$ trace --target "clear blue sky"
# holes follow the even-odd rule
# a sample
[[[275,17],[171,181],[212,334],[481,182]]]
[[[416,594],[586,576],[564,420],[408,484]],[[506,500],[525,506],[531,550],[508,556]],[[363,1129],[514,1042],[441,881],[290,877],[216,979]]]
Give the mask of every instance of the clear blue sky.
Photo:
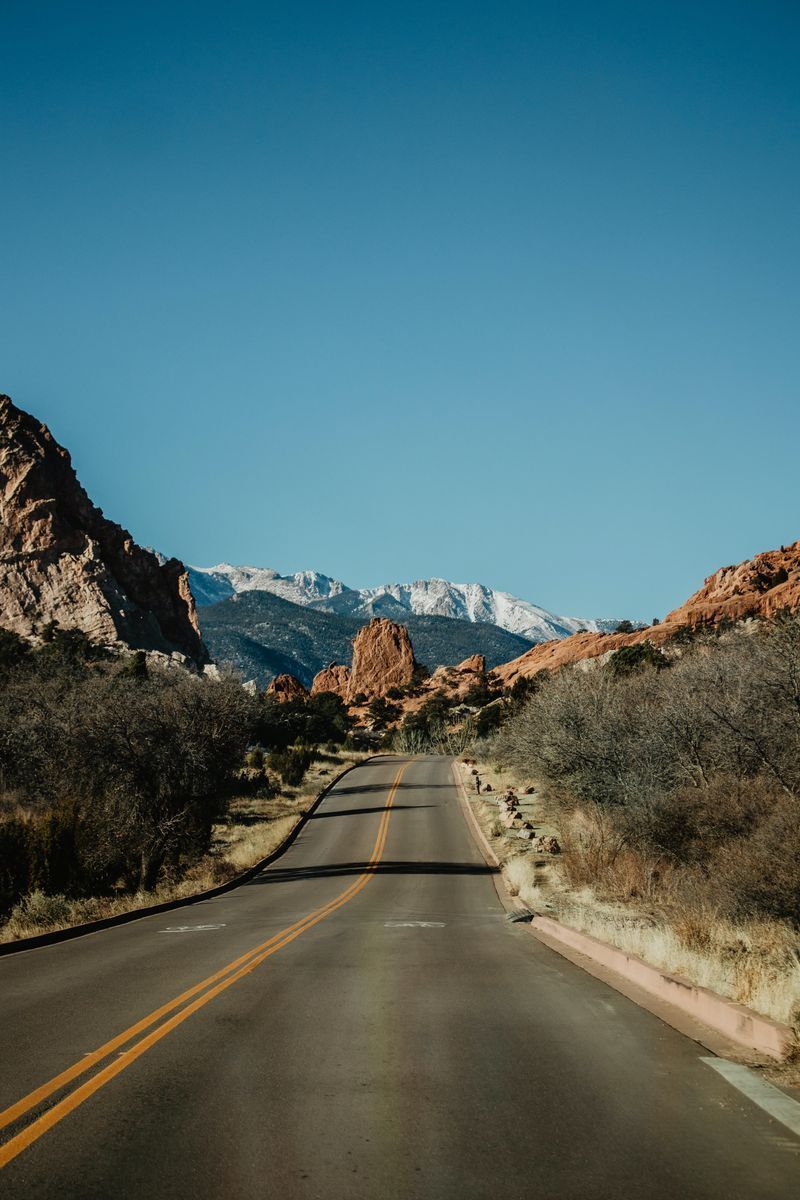
[[[505,588],[564,613],[662,616],[716,567],[800,536],[799,479],[800,9],[795,2],[460,3],[96,3],[5,0],[0,9],[0,101],[1,389],[46,421],[67,446],[92,497],[141,541],[202,565],[220,560],[322,570],[357,585],[437,575]]]

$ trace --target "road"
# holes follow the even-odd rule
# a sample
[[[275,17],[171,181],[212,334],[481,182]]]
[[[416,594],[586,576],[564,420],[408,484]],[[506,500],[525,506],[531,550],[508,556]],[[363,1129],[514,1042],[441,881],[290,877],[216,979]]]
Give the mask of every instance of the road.
[[[0,1106],[6,1108],[0,1189],[4,1198],[186,1200],[438,1198],[528,1197],[768,1200],[800,1195],[800,1143],[700,1060],[706,1051],[507,921],[490,876],[464,820],[446,759],[381,760],[358,767],[335,787],[286,853],[253,881],[217,898],[87,936],[0,959]]]

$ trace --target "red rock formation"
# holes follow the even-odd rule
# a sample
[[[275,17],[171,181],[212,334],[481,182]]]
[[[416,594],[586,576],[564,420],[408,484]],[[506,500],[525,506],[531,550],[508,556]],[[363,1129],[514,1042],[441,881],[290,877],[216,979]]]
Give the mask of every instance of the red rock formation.
[[[350,678],[350,669],[344,665],[331,663],[328,667],[319,672],[312,681],[311,696],[324,692],[332,692],[340,696],[343,700],[347,700]]]
[[[481,675],[485,673],[486,669],[486,660],[484,656],[480,654],[474,654],[456,666],[454,669],[459,672],[471,672]]]
[[[167,653],[177,652],[199,665],[209,659],[201,638],[187,574],[177,559],[160,562],[156,555],[137,546],[128,532],[110,521],[91,502],[75,475],[68,452],[55,441],[47,428],[13,405],[8,396],[0,396],[0,624],[25,636],[35,635],[52,620],[65,629],[79,629],[96,642]]]
[[[348,687],[347,699],[350,703],[361,693],[368,698],[386,695],[389,688],[405,686],[411,682],[417,665],[408,631],[405,627],[384,618],[376,618],[359,631],[354,641],[353,664]]]
[[[266,690],[266,694],[281,703],[286,703],[309,698],[309,692],[299,679],[289,673],[278,675],[271,681]]]
[[[661,624],[628,634],[577,634],[564,640],[542,643],[518,658],[495,669],[493,673],[508,688],[517,678],[532,675],[543,669],[554,670],[577,661],[599,657],[623,647],[647,641],[660,646],[682,629],[712,628],[725,620],[739,620],[750,617],[770,618],[782,611],[794,611],[800,608],[800,541],[779,550],[765,552],[740,564],[719,569],[682,605],[670,613]]]
[[[706,580],[703,586],[680,607],[667,616],[663,625],[698,627],[704,625],[714,625],[725,619],[736,620],[751,616],[770,617],[784,610],[793,611],[800,607],[800,541],[779,550],[764,552],[740,564],[721,568]]]
[[[441,693],[452,699],[462,700],[474,687],[484,679],[486,672],[486,664],[484,655],[474,654],[456,666],[442,666],[437,668],[422,686],[425,700],[433,693]]]

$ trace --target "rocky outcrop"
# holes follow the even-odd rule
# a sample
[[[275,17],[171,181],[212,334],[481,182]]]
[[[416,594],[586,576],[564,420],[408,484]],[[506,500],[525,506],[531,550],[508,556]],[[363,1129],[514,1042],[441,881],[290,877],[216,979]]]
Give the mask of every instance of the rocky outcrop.
[[[724,620],[738,620],[748,617],[771,617],[782,611],[793,611],[800,607],[800,540],[791,545],[762,553],[737,565],[721,568],[706,580],[703,586],[680,607],[668,615],[663,626],[713,626]]]
[[[310,694],[314,695],[324,692],[332,692],[346,700],[348,694],[350,679],[350,670],[346,665],[331,663],[328,667],[317,673],[313,680]]]
[[[406,686],[412,682],[417,665],[408,631],[405,627],[383,618],[376,618],[360,630],[353,643],[353,663],[348,686],[347,698],[349,703],[362,695],[369,699],[380,696],[385,696],[390,688]]]
[[[486,672],[486,660],[484,656],[480,654],[474,654],[457,665],[454,669],[459,672],[464,673],[471,673],[481,675]]]
[[[138,546],[126,530],[106,519],[100,509],[93,505],[76,476],[68,453],[36,419],[14,406],[8,396],[0,396],[0,624],[25,636],[36,636],[52,620],[65,629],[79,629],[95,642],[180,655],[199,666],[209,659],[200,635],[186,570],[176,558],[165,561]]]
[[[645,640],[652,631],[648,629],[631,634],[576,634],[567,639],[542,643],[518,658],[495,669],[492,674],[505,688],[512,687],[518,678],[532,676],[542,670],[554,671],[575,662],[600,657],[628,645]]]
[[[778,550],[764,552],[740,564],[721,568],[705,580],[704,585],[682,605],[669,613],[662,623],[628,634],[576,634],[564,640],[542,643],[518,658],[495,669],[493,673],[506,688],[519,678],[533,675],[544,669],[553,670],[579,661],[602,657],[624,647],[647,641],[660,646],[681,631],[715,627],[726,621],[736,621],[748,618],[770,618],[784,611],[792,612],[800,608],[800,540]]]
[[[266,694],[280,703],[287,703],[307,699],[310,693],[300,680],[290,674],[280,674],[271,681],[266,690]]]
[[[424,681],[422,688],[426,696],[432,693],[438,693],[452,700],[463,700],[478,685],[486,683],[486,661],[483,655],[475,654],[455,666],[437,668],[428,680]]]

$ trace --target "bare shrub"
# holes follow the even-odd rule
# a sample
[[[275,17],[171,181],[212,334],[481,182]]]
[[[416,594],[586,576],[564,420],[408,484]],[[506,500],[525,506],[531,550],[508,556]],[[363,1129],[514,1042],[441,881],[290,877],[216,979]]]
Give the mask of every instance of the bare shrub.
[[[82,650],[78,637],[49,643],[6,672],[0,692],[0,783],[27,801],[28,820],[4,822],[0,830],[0,904],[6,913],[20,894],[33,891],[77,897],[97,893],[151,891],[162,878],[177,878],[208,849],[213,823],[225,808],[233,770],[240,765],[253,719],[254,701],[235,680],[202,678],[177,670],[132,671]]]
[[[596,885],[609,895],[672,902],[678,894],[695,907],[700,925],[717,914],[740,920],[763,917],[800,923],[800,619],[786,618],[695,640],[670,651],[668,669],[651,655],[640,655],[633,671],[566,668],[533,690],[500,731],[493,746],[498,761],[543,778],[562,806],[566,873],[573,886]]]

